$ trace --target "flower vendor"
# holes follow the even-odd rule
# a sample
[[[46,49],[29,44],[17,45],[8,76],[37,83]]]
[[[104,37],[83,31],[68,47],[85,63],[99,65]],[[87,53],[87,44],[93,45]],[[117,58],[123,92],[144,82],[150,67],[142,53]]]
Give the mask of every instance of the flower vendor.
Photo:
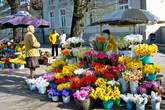
[[[107,29],[108,30],[104,30],[103,33],[105,33],[109,36],[108,37],[107,41],[108,39],[106,51],[108,51],[112,50],[116,52],[118,52],[118,48],[116,44],[114,36],[112,36],[110,31]]]
[[[27,61],[26,66],[31,69],[30,70],[31,75],[30,75],[32,79],[34,78],[34,74],[35,68],[39,67],[38,56],[40,56],[38,48],[40,47],[40,43],[39,43],[34,35],[35,29],[34,31],[34,26],[30,25],[29,27],[28,25],[27,31],[28,31],[25,36],[25,44],[26,50],[25,48],[26,59],[26,63]]]
[[[59,35],[54,28],[53,31],[50,35],[49,38],[50,43],[51,41],[52,47],[52,56],[54,56],[54,47],[56,50],[56,56],[58,56],[58,52],[59,38],[60,36]]]

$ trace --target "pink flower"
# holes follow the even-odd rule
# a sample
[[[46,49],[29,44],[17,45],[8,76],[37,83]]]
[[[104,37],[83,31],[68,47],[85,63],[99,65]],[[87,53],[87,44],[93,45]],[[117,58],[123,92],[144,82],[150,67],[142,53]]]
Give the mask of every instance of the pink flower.
[[[43,77],[43,79],[47,79],[49,81],[53,81],[55,77],[55,74],[53,74],[47,73],[49,74],[44,74]]]
[[[100,53],[96,55],[96,58],[104,59],[102,58],[108,58],[108,55],[105,53]]]
[[[97,55],[98,53],[98,52],[94,50],[90,52],[92,53],[90,54],[92,54],[95,55],[93,54]]]
[[[144,87],[143,86],[139,86],[137,89],[138,92],[141,93],[146,93],[147,91],[148,90]]]
[[[89,52],[86,52],[85,55],[89,58],[90,58],[92,54],[90,50]]]
[[[83,72],[86,76],[92,75],[95,76],[96,74],[96,72],[94,71],[87,70]]]

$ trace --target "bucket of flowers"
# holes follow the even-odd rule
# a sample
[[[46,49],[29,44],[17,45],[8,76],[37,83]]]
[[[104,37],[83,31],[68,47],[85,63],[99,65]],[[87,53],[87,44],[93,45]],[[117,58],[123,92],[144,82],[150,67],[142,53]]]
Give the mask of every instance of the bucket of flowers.
[[[36,88],[36,79],[26,79],[26,82],[29,87],[30,91],[34,91]]]
[[[36,87],[38,88],[38,92],[41,94],[45,94],[46,90],[47,86],[48,88],[49,82],[46,81],[48,80],[42,79],[44,78],[40,76],[40,77],[36,79]]]
[[[69,89],[63,88],[62,94],[62,98],[64,103],[69,103],[70,101],[70,96],[72,95],[72,91]]]
[[[88,110],[92,109],[94,105],[94,101],[90,96],[90,94],[93,89],[93,87],[89,86],[85,87],[81,87],[79,91],[78,89],[75,93],[74,91],[73,95],[74,99],[77,106],[80,110]]]
[[[147,75],[147,79],[148,81],[152,81],[156,80],[157,74],[158,72],[159,74],[162,70],[163,69],[162,66],[157,65],[153,64],[154,65],[150,64],[147,64],[143,66],[143,73]]]
[[[140,44],[134,49],[134,53],[138,56],[139,56],[143,63],[144,64],[150,64],[151,62],[151,56],[154,56],[154,52],[155,54],[158,50],[158,46],[154,44],[150,45],[146,44]]]
[[[161,96],[157,95],[159,94],[153,91],[151,92],[151,96],[149,96],[151,100],[152,110],[160,110],[160,108]]]
[[[144,94],[142,95],[135,94],[134,96],[134,100],[133,101],[136,105],[136,110],[145,110],[145,105],[147,104],[149,96],[148,98],[148,95]]]
[[[72,49],[64,49],[66,50],[61,50],[62,54],[64,55],[66,59],[68,64],[73,64],[74,62],[73,58],[72,57],[74,56],[71,55]]]

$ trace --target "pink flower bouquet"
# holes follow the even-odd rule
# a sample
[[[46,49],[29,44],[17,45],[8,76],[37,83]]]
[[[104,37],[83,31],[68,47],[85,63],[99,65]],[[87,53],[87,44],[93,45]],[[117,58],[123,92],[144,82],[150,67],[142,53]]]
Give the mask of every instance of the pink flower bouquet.
[[[53,81],[55,78],[55,74],[51,73],[53,74],[48,73],[43,75],[43,79],[47,79],[49,81]]]

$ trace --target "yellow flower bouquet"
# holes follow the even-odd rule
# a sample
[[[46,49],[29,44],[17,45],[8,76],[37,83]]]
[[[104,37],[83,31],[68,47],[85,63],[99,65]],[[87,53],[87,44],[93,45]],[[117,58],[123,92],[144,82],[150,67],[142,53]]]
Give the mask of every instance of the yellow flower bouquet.
[[[62,69],[64,65],[65,66],[67,63],[63,60],[59,60],[61,59],[54,61],[54,63],[50,65],[53,67],[57,69]]]
[[[139,46],[134,49],[134,53],[138,56],[145,56],[149,55],[154,56],[153,53],[156,53],[158,50],[158,46],[154,44],[150,45],[146,44],[139,44],[141,45],[137,45]]]
[[[151,74],[160,73],[162,71],[163,67],[158,65],[153,64],[155,65],[149,64],[145,65],[144,65],[143,69],[143,73],[146,74]]]
[[[5,62],[4,61],[0,61],[0,64],[5,64]]]
[[[67,59],[71,59],[72,58],[71,51],[72,53],[72,49],[64,49],[66,50],[61,50],[61,52]]]
[[[63,72],[64,76],[72,76],[75,70],[79,69],[80,67],[80,65],[78,64],[70,64],[68,65],[63,67],[62,74]]]

